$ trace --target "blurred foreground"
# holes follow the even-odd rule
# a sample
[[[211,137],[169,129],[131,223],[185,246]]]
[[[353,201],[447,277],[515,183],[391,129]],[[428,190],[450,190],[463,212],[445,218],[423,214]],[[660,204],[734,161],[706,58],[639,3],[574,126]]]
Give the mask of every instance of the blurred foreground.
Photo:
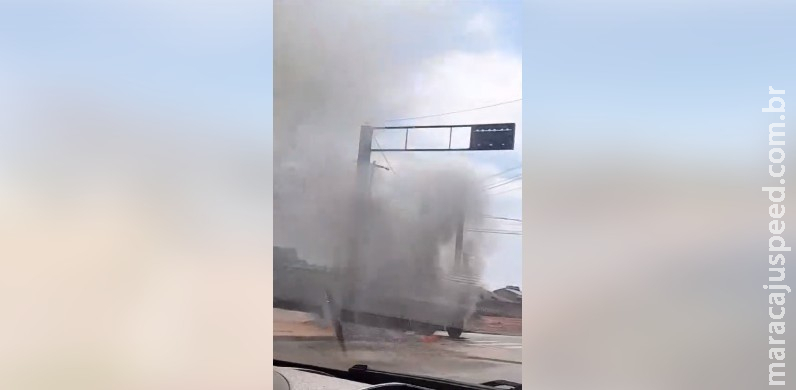
[[[282,360],[338,369],[347,369],[356,364],[365,363],[374,368],[387,371],[435,376],[474,383],[479,383],[499,379],[521,382],[521,370],[522,338],[518,336],[484,334],[480,333],[464,333],[461,339],[451,339],[440,331],[431,336],[421,336],[406,332],[357,326],[345,326],[347,352],[342,352],[330,328],[324,328],[312,314],[274,309],[274,358]]]

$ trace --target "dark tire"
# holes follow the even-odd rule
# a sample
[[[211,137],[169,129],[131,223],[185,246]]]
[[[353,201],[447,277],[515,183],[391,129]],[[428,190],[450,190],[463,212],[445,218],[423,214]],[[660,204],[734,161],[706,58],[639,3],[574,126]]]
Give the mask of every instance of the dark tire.
[[[463,330],[462,328],[452,327],[447,327],[446,330],[448,334],[451,338],[457,339],[461,338],[462,332],[463,334]]]

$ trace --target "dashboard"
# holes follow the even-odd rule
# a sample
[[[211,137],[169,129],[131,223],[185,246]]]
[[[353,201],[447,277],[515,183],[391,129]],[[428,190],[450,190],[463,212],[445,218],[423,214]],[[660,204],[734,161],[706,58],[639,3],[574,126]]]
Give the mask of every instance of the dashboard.
[[[336,378],[325,374],[294,368],[274,367],[274,390],[323,390],[327,389],[342,390],[361,390],[367,388],[369,385],[362,383]]]
[[[388,383],[372,385],[364,383],[337,378],[324,373],[294,368],[274,367],[274,390],[361,390],[380,389],[384,390],[399,389],[432,390],[431,389],[400,383]]]
[[[481,384],[464,383],[440,378],[428,377],[374,370],[365,365],[356,365],[345,371],[288,362],[274,360],[273,372],[274,376],[273,390],[373,390],[380,389],[384,390],[401,389],[428,390],[521,390],[521,384],[502,380],[493,381]]]

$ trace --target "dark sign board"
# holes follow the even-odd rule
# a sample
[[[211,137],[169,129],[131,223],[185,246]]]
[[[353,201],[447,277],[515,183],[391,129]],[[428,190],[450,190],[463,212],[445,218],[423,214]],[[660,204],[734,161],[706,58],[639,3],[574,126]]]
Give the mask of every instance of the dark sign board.
[[[474,125],[471,127],[470,142],[470,150],[514,150],[515,127],[515,123],[506,123],[504,124],[496,124]]]

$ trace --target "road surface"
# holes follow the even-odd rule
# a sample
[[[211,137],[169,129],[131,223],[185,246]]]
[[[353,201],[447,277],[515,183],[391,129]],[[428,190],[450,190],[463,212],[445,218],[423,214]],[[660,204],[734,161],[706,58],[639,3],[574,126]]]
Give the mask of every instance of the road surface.
[[[474,383],[480,383],[499,379],[521,382],[521,371],[522,340],[520,336],[508,336],[467,333],[463,334],[462,339],[452,339],[439,332],[433,341],[411,334],[379,330],[370,330],[371,333],[359,332],[355,335],[350,335],[347,344],[347,352],[342,352],[334,339],[320,339],[304,340],[292,338],[274,338],[274,357],[277,359],[346,370],[355,364],[366,364],[372,368],[388,371],[434,376]]]

